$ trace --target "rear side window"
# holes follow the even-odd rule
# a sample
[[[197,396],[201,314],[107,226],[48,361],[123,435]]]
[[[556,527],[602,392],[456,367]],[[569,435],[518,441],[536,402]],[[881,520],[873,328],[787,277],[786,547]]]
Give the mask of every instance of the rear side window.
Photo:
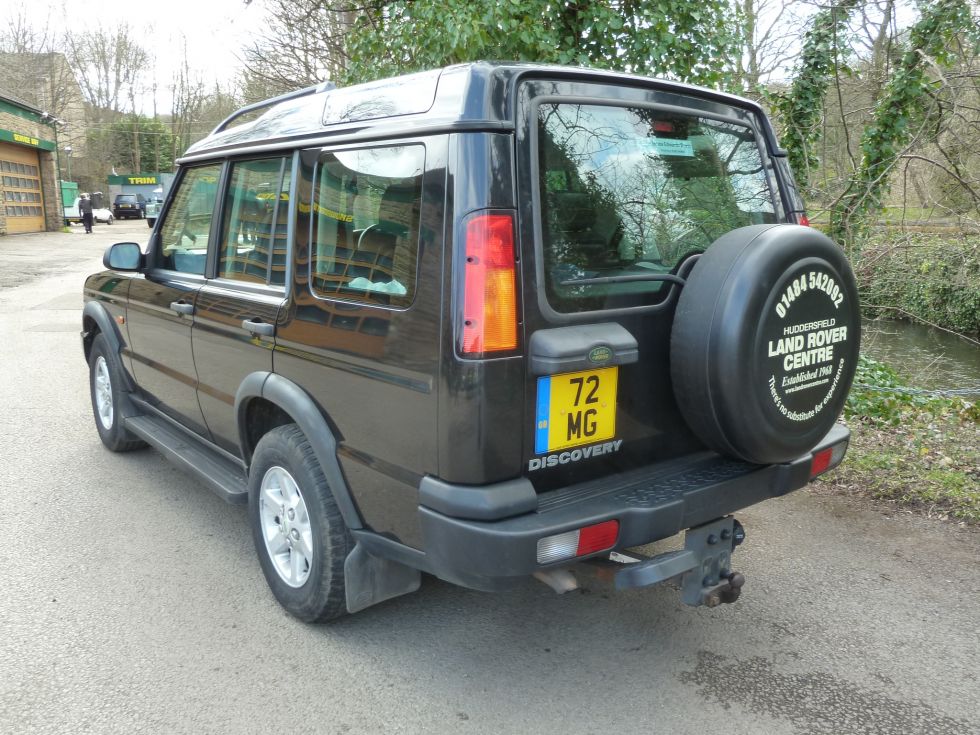
[[[669,284],[662,281],[644,281],[642,275],[673,272],[686,255],[704,251],[716,238],[737,227],[776,222],[773,198],[753,130],[743,124],[647,108],[559,103],[539,105],[537,125],[538,182],[541,206],[545,279],[548,302],[559,312],[575,312],[653,304],[665,297]]]
[[[284,284],[290,169],[290,160],[280,158],[235,162],[232,166],[229,185],[225,199],[225,217],[219,244],[218,276],[233,280],[280,285]]]
[[[406,306],[412,302],[416,286],[422,175],[424,166],[424,147],[419,145],[325,152],[318,161],[315,183],[311,239],[311,286],[316,295],[385,305]]]

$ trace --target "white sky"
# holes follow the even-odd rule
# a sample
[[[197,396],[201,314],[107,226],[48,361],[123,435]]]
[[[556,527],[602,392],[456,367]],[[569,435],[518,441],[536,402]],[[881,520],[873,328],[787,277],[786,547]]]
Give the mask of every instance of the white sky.
[[[152,68],[146,70],[144,81],[149,88],[155,80],[158,88],[156,99],[159,113],[170,112],[170,95],[166,88],[171,85],[174,73],[183,61],[183,43],[186,38],[187,54],[192,74],[196,73],[208,81],[230,82],[241,64],[236,57],[262,23],[264,11],[260,0],[255,0],[248,6],[241,0],[164,0],[157,2],[114,0],[75,0],[67,4],[62,0],[30,0],[30,18],[36,27],[43,27],[47,18],[52,28],[94,29],[100,27],[110,32],[121,22],[128,23],[131,33],[152,57]],[[148,91],[144,98],[144,114],[152,114],[152,93]]]

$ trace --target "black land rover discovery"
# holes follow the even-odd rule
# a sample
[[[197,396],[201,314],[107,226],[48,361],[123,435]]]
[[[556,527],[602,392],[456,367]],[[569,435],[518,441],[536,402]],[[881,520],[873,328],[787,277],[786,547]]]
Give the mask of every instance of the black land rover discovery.
[[[144,254],[137,243],[116,243],[105,253],[105,271],[87,278],[82,338],[98,433],[111,451],[154,446],[231,502],[247,503],[260,565],[278,601],[303,620],[323,621],[417,589],[422,571],[471,588],[493,591],[532,574],[560,590],[577,584],[571,570],[607,566],[617,588],[677,580],[688,605],[733,602],[745,580],[732,567],[732,553],[745,534],[732,512],[801,487],[842,460],[850,434],[836,422],[853,377],[861,327],[853,275],[838,246],[808,226],[786,159],[761,108],[748,100],[683,84],[605,72],[526,64],[473,63],[342,89],[320,85],[242,109],[185,154]],[[647,558],[627,550],[686,530],[684,550]]]
[[[115,198],[112,207],[113,216],[117,219],[132,218],[139,219],[144,216],[145,200],[142,195],[128,194],[118,194]]]

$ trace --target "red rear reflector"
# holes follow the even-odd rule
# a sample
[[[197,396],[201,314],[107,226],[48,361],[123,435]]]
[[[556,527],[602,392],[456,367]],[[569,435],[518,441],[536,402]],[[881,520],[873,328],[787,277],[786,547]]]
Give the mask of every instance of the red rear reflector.
[[[798,224],[804,226],[811,226],[808,217],[803,213],[797,214]]]
[[[830,447],[814,454],[812,460],[810,474],[811,479],[824,472],[830,467],[834,448]]]
[[[613,547],[618,536],[619,524],[617,520],[612,520],[580,529],[576,556],[582,556]]]
[[[517,348],[517,300],[516,285],[514,219],[512,214],[495,213],[477,215],[468,221],[466,226],[462,339],[462,353],[471,357],[489,352],[513,350]]]

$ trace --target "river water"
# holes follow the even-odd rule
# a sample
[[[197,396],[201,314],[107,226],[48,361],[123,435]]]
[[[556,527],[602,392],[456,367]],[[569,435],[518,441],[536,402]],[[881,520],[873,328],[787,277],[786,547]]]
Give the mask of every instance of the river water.
[[[890,320],[869,320],[864,322],[862,338],[862,353],[886,363],[902,376],[902,382],[912,387],[932,389],[954,389],[973,388],[977,390],[976,396],[968,396],[972,400],[980,400],[980,347],[959,337],[924,325]]]

